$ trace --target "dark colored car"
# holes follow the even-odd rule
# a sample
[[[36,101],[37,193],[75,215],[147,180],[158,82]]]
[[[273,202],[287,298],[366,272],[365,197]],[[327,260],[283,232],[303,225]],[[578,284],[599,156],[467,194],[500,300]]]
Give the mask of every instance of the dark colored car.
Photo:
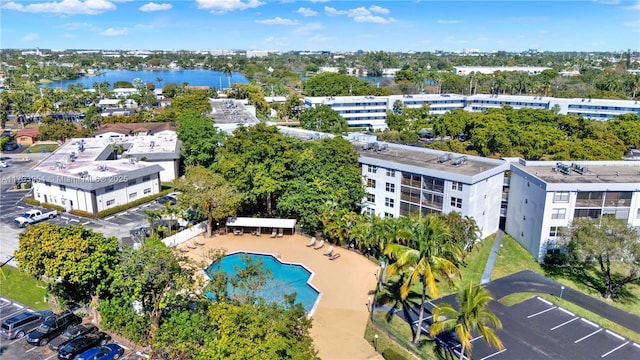
[[[159,203],[165,205],[163,204],[168,203],[171,205],[175,205],[177,201],[177,197],[175,193],[173,193],[161,197],[156,200]]]
[[[41,324],[49,315],[54,314],[50,311],[44,310],[39,312],[25,311],[19,314],[15,315],[8,319],[4,320],[0,326],[0,335],[4,338],[8,339],[21,338],[23,337]]]
[[[54,351],[58,351],[62,347],[68,342],[76,337],[90,333],[93,333],[98,331],[97,327],[91,324],[83,324],[79,325],[69,326],[61,335],[54,339],[49,342],[49,348]]]
[[[11,151],[16,150],[19,146],[16,142],[12,141],[10,141],[5,144],[4,149],[6,151]]]
[[[38,346],[46,345],[49,341],[61,334],[66,328],[72,325],[76,325],[82,322],[80,318],[72,312],[67,310],[59,314],[55,314],[48,317],[27,337],[27,342],[33,345]]]
[[[61,360],[73,359],[77,355],[91,348],[98,346],[103,346],[111,340],[111,336],[103,332],[97,332],[83,335],[69,341],[69,342],[59,349],[58,354],[58,358]]]
[[[124,348],[116,344],[106,344],[108,345],[92,348],[87,350],[74,358],[74,360],[111,360],[120,358],[124,353]]]

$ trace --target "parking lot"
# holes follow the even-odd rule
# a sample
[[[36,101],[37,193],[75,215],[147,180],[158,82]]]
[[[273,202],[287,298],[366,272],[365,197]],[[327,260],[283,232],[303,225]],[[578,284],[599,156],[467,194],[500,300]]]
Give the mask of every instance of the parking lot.
[[[508,307],[494,301],[489,306],[503,323],[503,329],[496,332],[505,347],[500,351],[488,345],[478,334],[472,338],[473,349],[472,358],[477,360],[520,359],[592,359],[619,360],[640,359],[640,345],[592,322],[576,315],[542,298],[535,297],[518,304]],[[458,358],[461,346],[453,334],[443,334],[437,339],[452,350]],[[422,328],[426,334],[433,319],[428,312],[425,317]],[[411,322],[414,326],[417,322],[417,315]],[[433,305],[426,307],[431,311]]]
[[[26,336],[21,339],[17,339],[7,340],[0,337],[0,358],[8,360],[51,360],[57,358],[57,352],[50,350],[48,346],[34,346],[27,343]],[[0,297],[0,322],[23,311],[27,310],[24,306],[12,302],[6,299]],[[120,359],[134,360],[147,359],[135,350],[119,344],[125,349],[125,353]]]
[[[31,196],[31,190],[19,190],[11,189],[15,184],[15,180],[21,176],[37,162],[48,154],[30,154],[28,155],[15,155],[8,162],[11,166],[2,169],[0,188],[0,234],[0,263],[3,263],[11,258],[18,247],[18,236],[24,229],[15,226],[14,219],[21,214],[30,209],[39,209],[45,211],[52,211],[47,209],[30,206],[24,202],[24,198]],[[130,230],[147,222],[147,217],[143,210],[160,209],[164,206],[155,202],[151,202],[99,220],[83,218],[63,212],[57,217],[47,221],[62,225],[76,225],[81,224],[86,227],[102,233],[106,236],[116,236],[122,246],[132,246],[132,241],[130,235]],[[10,265],[16,265],[14,261],[10,261]]]

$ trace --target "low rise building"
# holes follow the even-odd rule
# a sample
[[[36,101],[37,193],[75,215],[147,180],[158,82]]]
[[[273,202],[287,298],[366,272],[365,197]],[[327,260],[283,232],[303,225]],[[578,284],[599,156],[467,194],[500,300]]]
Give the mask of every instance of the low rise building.
[[[19,144],[24,147],[28,147],[32,145],[38,141],[39,133],[39,128],[24,128],[19,130],[15,137],[15,141]]]
[[[546,254],[559,251],[556,241],[562,230],[571,224],[574,219],[583,218],[595,219],[606,216],[622,220],[640,230],[640,161],[581,161],[565,162],[543,161],[527,161],[520,159],[511,163],[511,173],[505,230],[534,256],[541,261]]]

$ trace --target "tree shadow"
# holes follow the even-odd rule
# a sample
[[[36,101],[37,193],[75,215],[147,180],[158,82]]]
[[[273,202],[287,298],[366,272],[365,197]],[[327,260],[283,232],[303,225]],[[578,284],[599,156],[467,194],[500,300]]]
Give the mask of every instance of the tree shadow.
[[[420,305],[421,294],[414,291],[410,291],[406,299],[402,299],[400,290],[404,282],[405,274],[403,274],[396,280],[389,280],[383,285],[383,289],[378,296],[377,301],[381,304],[391,304],[389,311],[386,312],[385,319],[388,323],[396,313],[400,312],[404,315],[406,319],[410,319],[410,309]],[[412,339],[415,337],[415,328],[411,325]]]

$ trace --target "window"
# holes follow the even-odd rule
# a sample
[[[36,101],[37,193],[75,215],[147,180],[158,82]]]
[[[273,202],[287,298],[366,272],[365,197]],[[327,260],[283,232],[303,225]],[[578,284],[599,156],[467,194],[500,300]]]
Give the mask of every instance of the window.
[[[375,214],[375,210],[372,208],[366,208],[365,211],[368,215],[373,215]]]
[[[386,172],[386,176],[391,177],[395,177],[395,170],[391,169],[387,169]]]
[[[367,187],[375,188],[376,186],[376,180],[374,179],[367,179]]]
[[[137,179],[133,179],[128,181],[128,186],[131,186],[136,184],[137,183]]]
[[[462,191],[463,187],[463,184],[460,182],[453,181],[452,184],[452,190]]]
[[[555,192],[553,202],[559,203],[564,202],[569,202],[569,192]]]
[[[436,178],[425,176],[423,178],[423,189],[435,192],[442,193],[444,192],[444,180]]]
[[[394,206],[394,199],[390,198],[385,198],[385,206],[388,207],[393,208]]]
[[[373,194],[367,193],[367,201],[371,203],[375,203],[375,195]]]
[[[115,199],[111,199],[110,201],[109,199],[106,203],[106,206],[110,206],[114,204],[115,203]]]
[[[394,215],[390,213],[386,213],[386,211],[384,215],[386,217],[393,218],[394,216]]]
[[[129,199],[133,199],[133,198],[137,197],[137,192],[134,192],[129,194]]]
[[[372,165],[367,165],[367,172],[372,173],[376,173],[377,169],[377,167]]]
[[[451,206],[454,207],[458,208],[462,208],[462,199],[454,197],[452,197],[451,200]]]
[[[557,237],[562,235],[562,231],[564,230],[564,227],[558,226],[552,226],[550,229],[549,236],[552,237]]]
[[[566,217],[566,209],[562,208],[555,208],[553,209],[552,210],[552,219],[565,219]]]
[[[148,194],[151,193],[151,188],[148,188],[144,189],[144,194]]]
[[[105,192],[110,192],[114,190],[114,186],[110,185],[112,186],[109,186],[105,187]]]
[[[48,187],[52,186],[51,185],[51,183],[49,182],[45,182],[45,185]]]
[[[66,190],[66,186],[64,185],[59,185],[59,187],[60,191],[65,192]]]
[[[149,181],[151,177],[148,175],[147,176],[143,176],[142,181],[144,182]]]
[[[387,192],[389,192],[394,193],[395,191],[395,184],[390,183],[386,183],[386,184],[385,188]]]

